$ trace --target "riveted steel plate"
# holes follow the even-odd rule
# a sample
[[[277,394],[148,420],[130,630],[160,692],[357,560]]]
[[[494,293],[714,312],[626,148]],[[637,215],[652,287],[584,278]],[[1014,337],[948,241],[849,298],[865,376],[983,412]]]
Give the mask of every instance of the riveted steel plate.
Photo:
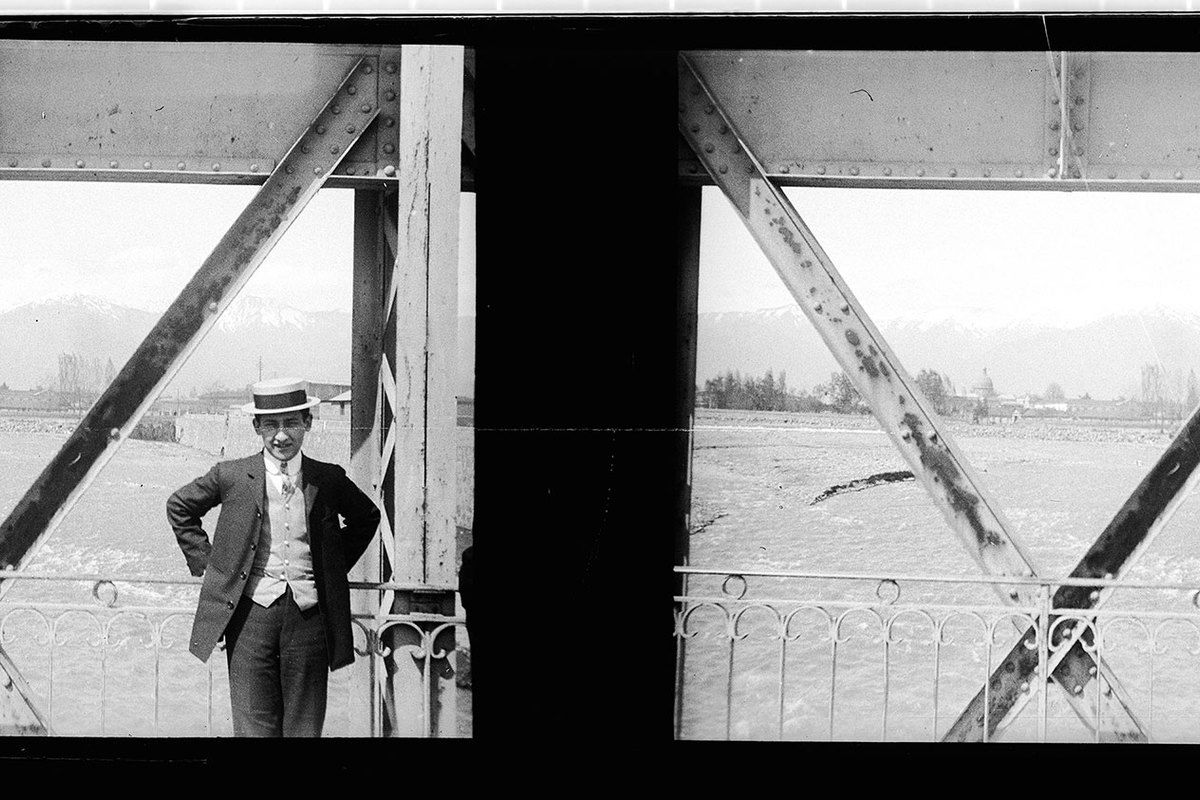
[[[1090,99],[1079,107],[1089,130],[1087,155],[1093,178],[1150,181],[1200,180],[1200,53],[1093,53],[1089,59]]]
[[[770,175],[793,179],[861,181],[913,178],[944,181],[1029,180],[1045,178],[1058,161],[1049,151],[1059,140],[1051,125],[1060,113],[1055,103],[1054,62],[1046,52],[915,52],[711,51],[686,54]]]
[[[350,132],[358,141],[345,158],[343,171],[353,166],[357,175],[384,177],[387,164],[394,164],[398,112],[399,47],[274,43],[194,43],[39,41],[2,41],[0,51],[0,179],[116,180],[215,183],[261,183],[318,113],[352,67],[364,57],[367,63],[354,89],[336,108],[335,121],[342,128],[362,125],[364,104],[374,110],[382,105],[381,124],[366,132]]]

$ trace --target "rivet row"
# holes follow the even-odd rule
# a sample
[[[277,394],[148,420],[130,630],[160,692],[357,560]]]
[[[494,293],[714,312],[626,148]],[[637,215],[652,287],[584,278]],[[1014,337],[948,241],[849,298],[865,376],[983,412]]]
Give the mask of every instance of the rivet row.
[[[106,166],[110,169],[121,169],[121,161],[112,158]],[[20,166],[20,160],[11,156],[7,161],[7,167],[16,168]],[[44,158],[39,161],[41,167],[45,169],[52,168],[53,160],[48,158]],[[146,160],[140,163],[143,170],[154,170],[154,162]],[[74,163],[75,168],[84,169],[89,165],[85,159],[78,159]],[[176,170],[186,171],[188,167],[186,161],[178,161],[175,166]],[[260,163],[254,162],[249,165],[249,172],[259,172],[261,168]],[[221,171],[222,167],[220,162],[214,162],[211,166],[212,171]]]
[[[852,165],[847,168],[849,176],[860,176],[861,168],[856,165]],[[993,177],[993,169],[981,166],[979,174],[983,177],[988,178]],[[829,172],[827,165],[817,165],[813,171],[818,175],[825,175]],[[785,164],[778,167],[778,171],[783,174],[791,174],[794,165]],[[882,176],[889,177],[893,176],[893,170],[890,166],[886,166],[881,169]],[[1018,178],[1023,178],[1025,174],[1024,168],[1014,168],[1013,175]],[[948,177],[958,177],[959,174],[957,168],[949,168],[946,173]],[[918,167],[915,171],[915,176],[922,177],[926,175],[925,167]],[[712,144],[704,144],[704,152],[711,153],[715,151]],[[1056,148],[1051,154],[1057,155]],[[803,166],[799,165],[800,171],[803,172]]]

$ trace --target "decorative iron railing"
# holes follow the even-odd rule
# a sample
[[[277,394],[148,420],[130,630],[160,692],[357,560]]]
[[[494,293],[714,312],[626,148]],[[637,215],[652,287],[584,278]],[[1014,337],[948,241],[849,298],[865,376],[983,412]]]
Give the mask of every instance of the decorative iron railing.
[[[139,576],[47,575],[0,571],[0,579],[21,581],[0,603],[0,642],[48,718],[52,734],[83,736],[232,736],[225,659],[219,651],[203,664],[188,652],[188,639],[201,579],[169,580]],[[356,659],[352,666],[331,673],[325,736],[383,736],[389,660],[408,656],[423,676],[424,691],[405,705],[404,712],[420,718],[401,721],[408,735],[462,735],[464,726],[437,734],[435,718],[445,713],[430,682],[456,671],[465,634],[465,618],[426,613],[352,615]],[[367,592],[429,588],[373,583],[351,583],[351,589]]]
[[[1026,606],[998,604],[993,585],[1015,579],[720,570],[677,567],[686,588],[676,599],[676,737],[686,739],[860,740],[941,741],[976,694],[1000,686],[993,673],[1018,641],[1038,650],[1037,672],[1021,685],[1023,710],[1006,718],[989,738],[1007,741],[1105,741],[1107,714],[1119,701],[1135,712],[1149,741],[1200,742],[1200,685],[1194,678],[1200,668],[1200,585],[1091,579],[1021,579],[1034,588],[1039,602]],[[1047,681],[1063,650],[1079,644],[1096,663],[1104,662],[1118,680]],[[1063,584],[1120,589],[1102,609],[1054,608],[1053,592]],[[1068,691],[1089,701],[1090,715],[1082,715],[1064,696]]]

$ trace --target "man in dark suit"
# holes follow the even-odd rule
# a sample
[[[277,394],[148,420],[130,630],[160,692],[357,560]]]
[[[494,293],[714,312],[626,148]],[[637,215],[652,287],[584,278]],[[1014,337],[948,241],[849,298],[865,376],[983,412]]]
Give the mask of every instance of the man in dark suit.
[[[264,449],[247,458],[218,462],[208,473],[176,491],[167,501],[167,515],[192,574],[204,577],[190,639],[190,651],[204,662],[223,637],[227,658],[235,736],[320,736],[325,717],[328,671],[350,664],[354,657],[347,574],[375,535],[381,517],[378,508],[346,475],[341,467],[301,456],[301,448],[312,421],[310,409],[321,401],[308,395],[305,381],[291,378],[259,382],[252,387],[254,401],[246,406]],[[221,509],[211,541],[200,523],[205,513],[220,503]]]

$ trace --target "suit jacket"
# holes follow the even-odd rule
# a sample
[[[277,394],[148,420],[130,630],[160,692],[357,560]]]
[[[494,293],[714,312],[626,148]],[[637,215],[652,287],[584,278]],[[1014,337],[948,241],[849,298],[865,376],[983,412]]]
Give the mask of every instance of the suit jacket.
[[[250,457],[216,463],[206,474],[176,491],[167,501],[167,516],[192,575],[204,577],[190,639],[190,651],[204,662],[210,657],[245,589],[266,512],[264,460],[261,451]],[[346,475],[342,467],[302,456],[305,504],[318,603],[323,616],[331,670],[353,663],[354,656],[347,571],[357,562],[375,534],[381,517],[377,506]],[[201,525],[201,516],[220,503],[221,509],[211,541]]]

